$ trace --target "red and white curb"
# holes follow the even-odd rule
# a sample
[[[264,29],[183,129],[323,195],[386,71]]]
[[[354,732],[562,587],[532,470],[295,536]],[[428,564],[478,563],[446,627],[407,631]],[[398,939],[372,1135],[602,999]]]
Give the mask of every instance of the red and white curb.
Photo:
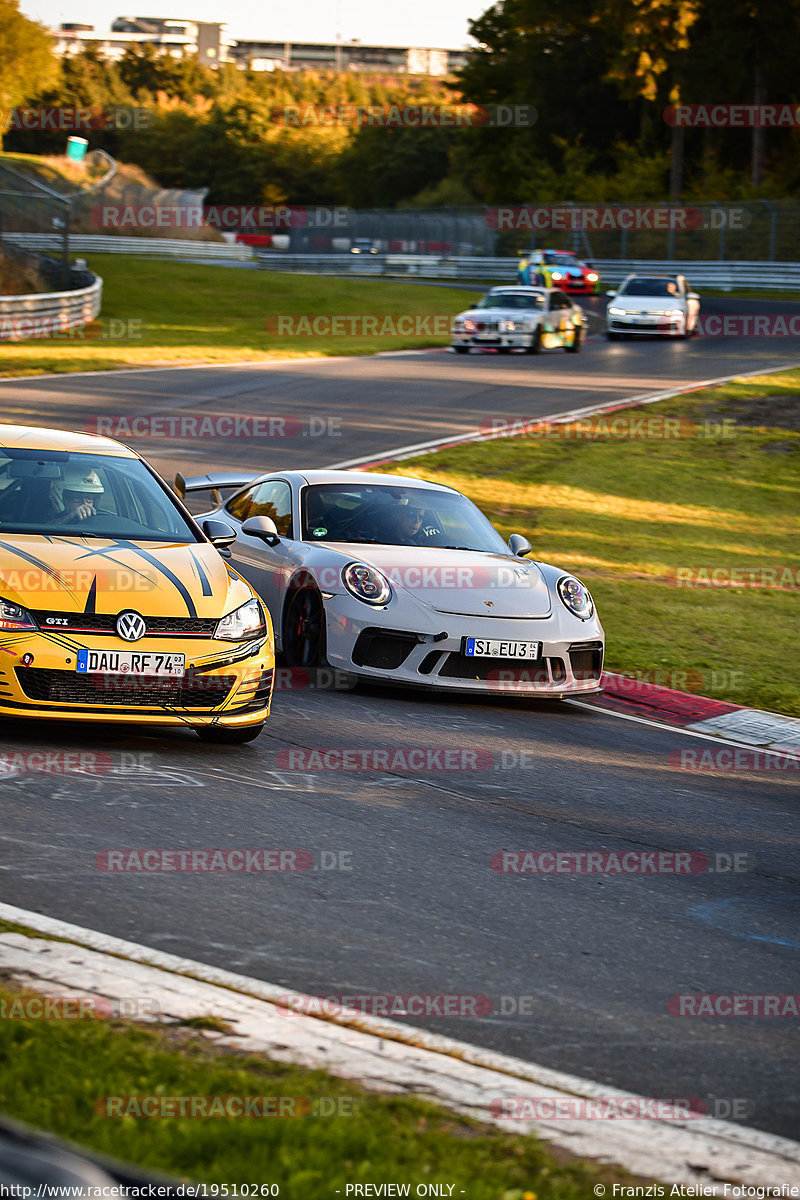
[[[373,1091],[417,1095],[513,1134],[533,1133],[574,1155],[622,1167],[636,1175],[675,1184],[704,1185],[703,1195],[724,1197],[724,1182],[752,1186],[796,1184],[800,1173],[800,1144],[767,1133],[708,1117],[566,1117],[545,1120],[544,1112],[566,1111],[595,1112],[649,1112],[652,1100],[385,1019],[344,1010],[322,1018],[289,1011],[286,989],[0,903],[0,918],[59,940],[0,932],[0,967],[20,985],[48,996],[104,998],[143,1021],[180,1021],[212,1014],[234,1028],[233,1034],[205,1033],[216,1045],[331,1072]],[[536,1118],[503,1118],[496,1111],[501,1099],[527,1113],[532,1099],[539,1101]],[[306,1005],[314,998],[291,993]]]
[[[621,675],[608,673],[603,676],[604,694],[588,703],[614,712],[648,716],[656,721],[695,733],[769,751],[781,755],[800,756],[800,719],[763,710],[751,709],[700,695],[667,688]]]
[[[790,755],[800,755],[800,719],[762,710],[750,709],[711,698],[638,681],[633,678],[608,673],[604,677],[604,695],[588,703],[612,712],[645,717],[692,732]],[[427,455],[446,448],[524,435],[526,428],[534,429],[544,424],[567,424],[584,418],[657,402],[736,380],[759,377],[775,371],[797,369],[800,363],[790,363],[711,379],[665,391],[645,393],[625,399],[601,403],[516,422],[511,433],[504,430],[485,432],[480,430],[404,446],[378,457],[366,456],[334,464],[329,469],[368,469]]]

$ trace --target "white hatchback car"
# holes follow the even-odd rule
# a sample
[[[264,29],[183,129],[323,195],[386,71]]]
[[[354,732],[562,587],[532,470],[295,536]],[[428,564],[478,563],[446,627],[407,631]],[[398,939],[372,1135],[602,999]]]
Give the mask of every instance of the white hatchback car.
[[[612,298],[607,309],[607,335],[610,340],[616,340],[628,334],[664,335],[675,337],[689,337],[696,330],[700,305],[700,297],[691,290],[683,275],[646,275],[630,274],[617,291],[610,291],[606,294]]]

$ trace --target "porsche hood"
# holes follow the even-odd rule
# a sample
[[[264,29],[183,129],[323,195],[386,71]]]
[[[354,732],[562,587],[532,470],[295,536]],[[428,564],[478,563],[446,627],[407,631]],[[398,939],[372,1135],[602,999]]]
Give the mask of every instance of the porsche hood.
[[[346,552],[351,561],[357,559],[376,567],[398,591],[411,592],[418,600],[439,612],[460,615],[511,618],[545,618],[551,614],[550,593],[541,572],[534,562],[497,554],[405,546],[340,546],[336,548]]]
[[[208,543],[135,542],[117,539],[9,534],[0,535],[0,597],[30,610],[114,614],[129,608],[148,616],[219,618],[250,598],[250,588],[230,571],[214,546]]]

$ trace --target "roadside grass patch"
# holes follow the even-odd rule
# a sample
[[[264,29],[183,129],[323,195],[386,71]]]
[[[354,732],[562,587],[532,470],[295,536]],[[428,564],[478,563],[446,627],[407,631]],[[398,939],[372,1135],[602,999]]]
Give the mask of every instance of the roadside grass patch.
[[[139,258],[127,255],[93,254],[88,257],[89,267],[104,280],[102,313],[87,333],[2,344],[0,375],[15,376],[195,362],[218,363],[365,354],[449,344],[449,318],[472,303],[475,291],[444,289],[384,280],[344,279]],[[278,334],[277,317],[319,316],[358,318],[342,335]],[[399,317],[413,317],[412,333],[399,336],[372,334],[369,324],[364,331],[363,318],[378,318],[378,331],[387,317],[393,330]],[[415,322],[430,315],[430,334]],[[447,333],[436,332],[443,324]]]
[[[287,1200],[314,1200],[344,1192],[347,1183],[385,1181],[416,1183],[448,1183],[474,1200],[584,1200],[597,1182],[630,1181],[624,1172],[573,1160],[538,1141],[482,1125],[417,1098],[372,1093],[327,1073],[278,1063],[210,1044],[202,1035],[182,1027],[139,1028],[121,1021],[0,1020],[0,1111],[99,1152],[192,1181],[215,1183],[278,1184]],[[273,1118],[105,1117],[95,1107],[101,1096],[294,1096],[296,1112],[324,1099],[337,1115]],[[2,986],[0,1000],[30,995]]]
[[[737,703],[800,716],[800,682],[794,669],[800,596],[800,369],[734,382],[616,413],[612,417],[677,418],[710,435],[645,441],[613,438],[521,436],[450,448],[392,466],[398,474],[450,484],[468,495],[507,538],[513,531],[525,534],[533,541],[533,556],[571,570],[590,585],[608,637],[606,669]],[[732,581],[726,586],[688,586],[679,571],[737,570],[776,571],[753,579],[783,581],[783,586],[752,586]]]

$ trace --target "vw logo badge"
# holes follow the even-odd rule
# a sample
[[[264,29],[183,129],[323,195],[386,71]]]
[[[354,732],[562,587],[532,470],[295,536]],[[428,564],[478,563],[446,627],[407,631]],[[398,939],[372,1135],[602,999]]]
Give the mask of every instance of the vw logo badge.
[[[144,618],[138,613],[131,611],[127,611],[119,615],[116,622],[116,629],[119,636],[126,641],[133,642],[140,640],[146,632],[146,624]]]

